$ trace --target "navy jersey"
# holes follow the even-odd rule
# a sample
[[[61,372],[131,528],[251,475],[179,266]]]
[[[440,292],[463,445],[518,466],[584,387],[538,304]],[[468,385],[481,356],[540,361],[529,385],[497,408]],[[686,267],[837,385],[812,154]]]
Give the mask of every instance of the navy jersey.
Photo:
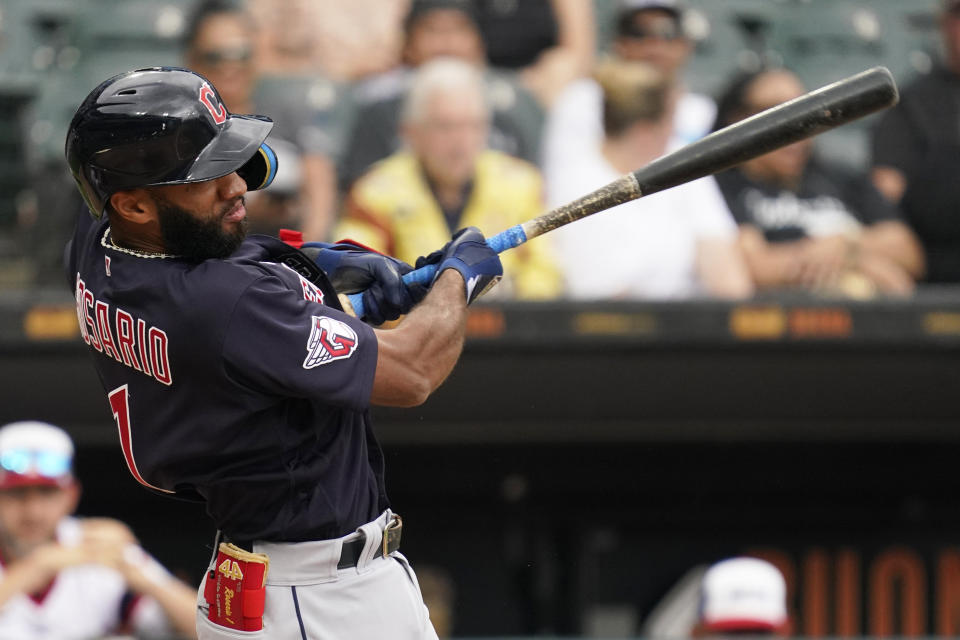
[[[372,328],[341,311],[334,291],[322,276],[313,282],[270,258],[291,250],[277,239],[253,235],[229,258],[197,262],[130,251],[113,245],[106,220],[97,223],[83,213],[67,255],[68,272],[75,290],[79,323],[116,420],[128,469],[140,483],[160,492],[202,499],[218,528],[234,539],[297,541],[338,537],[377,517],[388,505],[383,486],[383,458],[371,430],[368,407],[377,359],[377,342]]]

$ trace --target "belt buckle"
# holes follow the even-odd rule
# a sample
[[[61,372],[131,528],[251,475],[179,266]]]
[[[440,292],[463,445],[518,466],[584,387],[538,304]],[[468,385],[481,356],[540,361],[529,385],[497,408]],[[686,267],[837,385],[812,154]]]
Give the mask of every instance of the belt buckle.
[[[383,557],[387,557],[392,551],[396,551],[399,547],[402,529],[402,518],[397,514],[393,514],[391,520],[384,529],[382,537],[382,545]]]

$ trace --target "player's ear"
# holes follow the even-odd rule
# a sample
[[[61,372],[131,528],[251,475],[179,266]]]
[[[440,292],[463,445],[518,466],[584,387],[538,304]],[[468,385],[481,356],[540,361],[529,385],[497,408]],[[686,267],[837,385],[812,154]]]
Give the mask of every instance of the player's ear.
[[[145,189],[132,189],[114,193],[109,200],[109,209],[124,219],[131,222],[142,223],[152,218],[157,213],[154,201]]]

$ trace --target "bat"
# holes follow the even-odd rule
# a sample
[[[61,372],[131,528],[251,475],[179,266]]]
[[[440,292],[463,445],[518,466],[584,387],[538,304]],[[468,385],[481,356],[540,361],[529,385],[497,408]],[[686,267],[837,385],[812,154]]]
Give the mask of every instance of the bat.
[[[896,104],[900,98],[896,84],[889,70],[884,67],[876,67],[806,94],[719,130],[695,142],[655,160],[649,164],[567,204],[487,238],[487,244],[499,253],[567,224],[627,202],[665,190],[722,171],[779,148],[816,135]],[[403,275],[403,282],[429,285],[435,276],[436,265],[428,265]],[[357,317],[363,317],[362,293],[346,295]]]

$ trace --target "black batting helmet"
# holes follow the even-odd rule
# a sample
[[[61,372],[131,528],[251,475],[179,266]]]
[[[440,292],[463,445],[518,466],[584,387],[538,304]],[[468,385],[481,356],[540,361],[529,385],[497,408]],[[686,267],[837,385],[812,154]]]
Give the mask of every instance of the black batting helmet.
[[[157,67],[126,72],[108,79],[93,90],[81,104],[71,122],[66,139],[65,152],[70,169],[81,193],[94,216],[101,217],[109,198],[118,191],[140,187],[198,182],[214,179],[236,171],[246,182],[250,191],[268,186],[277,172],[276,155],[264,142],[274,123],[264,116],[233,115],[228,112],[213,86],[200,75],[186,69],[171,67]]]

